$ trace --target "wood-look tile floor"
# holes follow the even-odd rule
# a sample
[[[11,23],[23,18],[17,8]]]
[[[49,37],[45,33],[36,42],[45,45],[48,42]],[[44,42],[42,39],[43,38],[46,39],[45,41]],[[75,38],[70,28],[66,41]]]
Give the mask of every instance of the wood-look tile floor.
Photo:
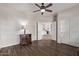
[[[56,46],[56,42],[52,40],[48,41],[49,40],[44,40],[42,41],[43,40],[39,41],[38,40],[38,45],[37,42],[37,41],[31,42],[33,43],[29,46],[23,46],[17,45],[3,48],[0,50],[0,55],[3,56],[78,56],[79,54],[77,50],[78,48],[77,47],[73,47],[65,44],[57,44],[57,48]]]

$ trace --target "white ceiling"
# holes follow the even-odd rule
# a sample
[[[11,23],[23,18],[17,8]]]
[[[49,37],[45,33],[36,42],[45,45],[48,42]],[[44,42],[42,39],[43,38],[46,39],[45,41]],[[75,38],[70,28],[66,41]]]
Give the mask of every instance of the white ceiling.
[[[16,13],[21,14],[19,15],[24,17],[25,16],[26,18],[27,14],[29,16],[33,15],[32,16],[38,17],[36,18],[40,17],[38,18],[48,19],[45,17],[51,17],[54,13],[58,13],[63,11],[69,8],[71,8],[79,4],[75,3],[53,3],[53,6],[52,6],[48,8],[54,11],[52,13],[46,12],[45,11],[44,15],[41,15],[40,11],[35,13],[33,13],[34,10],[38,10],[39,8],[32,3],[11,3],[13,4],[9,3],[2,4],[4,3],[0,4],[0,12],[4,11],[2,12],[7,11],[9,13],[13,13],[11,12]],[[45,5],[48,5],[48,3],[45,3]],[[39,5],[41,5],[40,3]]]
[[[23,11],[27,12],[27,10],[31,10],[29,11],[32,12],[35,10],[40,9],[32,3],[11,3],[13,4],[9,3],[3,3],[1,4],[0,5],[1,6],[10,7],[17,8],[15,9],[19,11]],[[53,6],[49,7],[49,9],[51,9],[55,12],[59,12],[63,10],[67,9],[76,5],[78,5],[78,3],[53,3]],[[48,3],[45,3],[45,5],[48,5]],[[41,5],[40,3],[39,5]]]

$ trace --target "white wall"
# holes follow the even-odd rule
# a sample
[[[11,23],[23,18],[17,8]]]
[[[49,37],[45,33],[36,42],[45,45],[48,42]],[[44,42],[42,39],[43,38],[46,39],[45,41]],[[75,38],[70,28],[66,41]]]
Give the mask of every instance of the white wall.
[[[67,9],[69,10],[66,10],[61,13],[59,13],[58,20],[59,27],[58,32],[59,30],[59,34],[58,38],[59,38],[58,42],[61,43],[69,44],[75,46],[79,47],[79,5],[74,7]]]
[[[36,20],[33,15],[29,15],[31,14],[26,11],[22,12],[24,11],[18,11],[20,10],[17,11],[15,7],[17,6],[14,7],[10,5],[8,6],[4,4],[2,5],[0,5],[0,48],[8,46],[15,45],[20,43],[20,39],[19,34],[20,36],[21,25],[20,21],[28,21],[28,29],[27,29],[29,34],[32,34],[32,41],[35,40],[36,40],[36,33],[37,35],[36,30]],[[24,6],[19,6],[22,7]],[[15,3],[15,5],[16,5],[16,4]],[[24,8],[24,10],[25,10],[25,9]],[[29,11],[30,11],[30,10],[29,9]],[[24,13],[25,12],[27,13]]]
[[[31,4],[0,4],[0,48],[9,46],[19,44],[20,43],[20,39],[19,34],[20,36],[21,25],[20,21],[22,21],[27,22],[28,20],[28,26],[26,27],[28,27],[27,31],[29,31],[26,33],[32,34],[32,41],[35,40],[37,40],[37,27],[36,22],[40,20],[43,21],[52,21],[52,13],[51,15],[50,13],[51,16],[42,16],[39,14],[40,15],[33,13],[32,8],[34,7],[29,5]],[[56,35],[55,30],[54,26],[55,24],[55,23],[53,23],[53,28],[52,26],[53,30],[52,29],[53,36],[52,36],[54,40],[55,38],[55,33]]]
[[[18,26],[16,20],[15,21],[8,19],[0,19],[3,21],[0,21],[1,22],[0,26],[1,24],[0,28],[1,26],[1,32],[0,30],[1,36],[1,40],[0,38],[1,44],[0,42],[1,46],[2,47],[3,47],[11,45],[18,44],[19,42],[19,36],[17,32],[18,32]]]
[[[56,40],[56,22],[53,21],[52,24],[52,36],[53,40],[57,41]]]

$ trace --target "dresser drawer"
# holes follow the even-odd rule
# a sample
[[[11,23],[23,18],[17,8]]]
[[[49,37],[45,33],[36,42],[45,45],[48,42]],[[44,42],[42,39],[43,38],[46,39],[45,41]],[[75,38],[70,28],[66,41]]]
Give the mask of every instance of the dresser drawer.
[[[20,44],[23,45],[30,45],[32,43],[31,40],[31,34],[21,34],[20,37]]]

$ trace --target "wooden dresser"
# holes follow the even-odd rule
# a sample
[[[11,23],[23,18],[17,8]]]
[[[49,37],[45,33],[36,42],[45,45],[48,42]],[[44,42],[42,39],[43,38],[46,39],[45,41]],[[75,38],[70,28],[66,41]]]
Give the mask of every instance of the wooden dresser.
[[[27,46],[31,44],[32,43],[31,40],[31,34],[20,34],[20,45],[25,46]]]

